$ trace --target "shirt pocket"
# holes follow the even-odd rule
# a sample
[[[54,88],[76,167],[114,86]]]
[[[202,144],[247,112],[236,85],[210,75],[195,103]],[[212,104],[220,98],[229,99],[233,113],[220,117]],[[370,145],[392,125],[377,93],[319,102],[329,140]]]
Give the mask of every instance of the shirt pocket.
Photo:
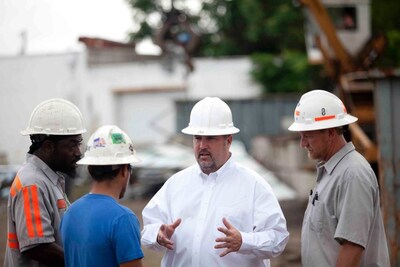
[[[314,231],[318,233],[321,233],[323,228],[324,218],[324,203],[320,201],[316,200],[315,200],[313,205],[311,209],[310,218],[310,228]]]
[[[222,232],[218,231],[218,227],[221,227],[226,228],[226,227],[223,222],[223,218],[226,218],[229,223],[235,228],[240,231],[243,231],[242,227],[243,217],[244,216],[240,209],[229,207],[218,207],[216,209],[214,221],[214,234],[216,237],[220,237],[224,235]]]

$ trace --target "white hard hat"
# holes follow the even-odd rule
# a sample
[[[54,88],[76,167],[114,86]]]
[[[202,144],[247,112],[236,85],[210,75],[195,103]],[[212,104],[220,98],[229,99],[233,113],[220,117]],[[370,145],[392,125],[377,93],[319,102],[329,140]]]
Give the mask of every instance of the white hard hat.
[[[307,131],[324,129],[337,127],[350,124],[358,120],[358,118],[348,114],[346,109],[342,101],[338,97],[333,94],[323,90],[313,90],[303,95],[298,103],[294,113],[294,121],[288,130],[293,131]]]
[[[232,121],[232,114],[229,106],[218,97],[206,97],[194,105],[191,112],[190,117],[190,121],[188,127],[181,129],[183,133],[192,135],[213,136],[233,134],[239,132],[239,129],[235,127]]]
[[[96,130],[89,139],[84,157],[76,163],[82,165],[111,165],[128,164],[138,162],[140,160],[136,157],[136,153],[133,148],[133,144],[129,136],[118,127],[113,125],[105,125]]]
[[[56,135],[77,135],[86,132],[86,130],[83,126],[83,121],[81,113],[77,107],[72,103],[66,100],[59,98],[55,98],[44,101],[35,108],[31,114],[28,127],[24,130],[20,131],[22,135],[33,135],[37,134]]]

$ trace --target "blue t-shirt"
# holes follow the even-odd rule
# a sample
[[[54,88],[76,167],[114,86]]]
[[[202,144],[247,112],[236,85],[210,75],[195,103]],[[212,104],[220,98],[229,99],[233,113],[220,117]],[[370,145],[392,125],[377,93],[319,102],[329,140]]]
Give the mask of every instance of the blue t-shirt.
[[[60,226],[65,256],[66,266],[83,267],[87,266],[106,267],[117,266],[122,263],[144,257],[140,242],[140,227],[139,222],[135,214],[129,209],[119,204],[116,200],[109,196],[96,194],[87,194],[72,204],[64,215]]]

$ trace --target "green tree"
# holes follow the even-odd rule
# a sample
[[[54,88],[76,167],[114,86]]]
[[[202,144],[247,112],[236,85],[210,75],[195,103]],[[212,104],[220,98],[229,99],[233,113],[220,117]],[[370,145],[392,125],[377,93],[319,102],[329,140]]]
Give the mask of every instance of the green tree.
[[[371,3],[372,30],[374,34],[381,33],[385,34],[387,41],[387,45],[383,55],[378,62],[379,66],[384,67],[400,67],[400,21],[398,13],[400,9],[400,1],[396,0],[373,0]]]

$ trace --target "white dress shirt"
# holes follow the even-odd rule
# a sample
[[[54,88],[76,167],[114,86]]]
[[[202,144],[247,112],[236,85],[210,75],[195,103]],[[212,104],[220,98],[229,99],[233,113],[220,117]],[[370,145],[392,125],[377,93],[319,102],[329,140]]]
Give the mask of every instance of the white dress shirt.
[[[235,162],[231,158],[216,172],[209,175],[202,173],[197,163],[181,171],[171,177],[150,201],[142,212],[143,216],[144,228],[142,232],[142,244],[147,247],[156,250],[165,252],[161,265],[163,267],[211,267],[215,266],[238,267],[260,267],[269,266],[269,259],[282,253],[290,236],[286,227],[286,222],[279,204],[270,186],[263,178],[253,171]],[[215,249],[215,239],[225,235],[217,230],[218,227],[224,227],[222,220],[224,216],[234,227],[240,231],[242,238],[242,244],[239,251],[230,253],[223,257],[219,256],[223,249]],[[156,240],[161,224],[171,224],[179,218],[183,219],[171,239],[174,243],[174,250],[167,250],[158,244]]]

